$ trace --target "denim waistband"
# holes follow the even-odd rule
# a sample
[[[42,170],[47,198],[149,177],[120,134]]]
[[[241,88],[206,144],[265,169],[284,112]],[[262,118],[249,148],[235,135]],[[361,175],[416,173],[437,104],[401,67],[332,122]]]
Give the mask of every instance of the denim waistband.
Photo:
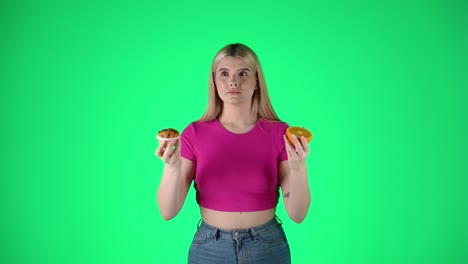
[[[214,227],[206,223],[200,219],[198,224],[198,228],[206,231],[213,234],[216,238],[239,239],[246,238],[254,236],[258,233],[270,228],[277,226],[282,226],[282,221],[275,215],[272,219],[265,223],[261,225],[250,228],[245,229],[241,229],[227,230]]]

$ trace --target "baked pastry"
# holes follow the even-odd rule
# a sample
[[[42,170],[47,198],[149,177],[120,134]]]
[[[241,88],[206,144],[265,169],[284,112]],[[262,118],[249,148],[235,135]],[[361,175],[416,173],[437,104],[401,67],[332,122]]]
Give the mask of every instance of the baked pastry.
[[[289,141],[292,145],[294,145],[294,141],[292,137],[292,135],[294,135],[298,138],[299,142],[301,142],[300,139],[303,135],[307,141],[308,142],[310,142],[312,139],[312,133],[306,129],[302,127],[298,127],[292,126],[290,127],[288,127],[286,131],[286,135]]]
[[[171,128],[167,128],[158,132],[157,139],[163,141],[167,141],[176,140],[180,138],[180,133],[175,129]]]

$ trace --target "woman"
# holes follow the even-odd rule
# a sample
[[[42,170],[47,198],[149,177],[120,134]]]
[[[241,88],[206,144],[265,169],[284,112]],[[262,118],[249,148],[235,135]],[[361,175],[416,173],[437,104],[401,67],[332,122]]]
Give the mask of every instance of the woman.
[[[213,60],[209,82],[209,97],[207,109],[202,117],[185,128],[181,135],[180,142],[161,142],[155,154],[165,162],[163,174],[157,197],[161,214],[166,221],[176,216],[181,209],[192,181],[196,190],[196,199],[199,205],[202,218],[189,250],[189,263],[290,263],[290,252],[282,226],[275,213],[281,186],[285,208],[290,218],[297,223],[301,223],[306,216],[311,199],[307,176],[306,159],[310,149],[305,138],[294,138],[294,145],[290,144],[285,135],[287,125],[279,120],[272,107],[267,91],[263,73],[256,55],[250,48],[241,44],[231,44],[220,50]]]

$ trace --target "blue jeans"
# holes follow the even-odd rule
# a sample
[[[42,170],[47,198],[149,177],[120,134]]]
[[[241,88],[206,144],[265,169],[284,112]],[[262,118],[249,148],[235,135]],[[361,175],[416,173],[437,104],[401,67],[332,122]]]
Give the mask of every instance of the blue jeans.
[[[262,225],[248,229],[230,230],[219,229],[211,226],[203,222],[198,228],[196,232],[189,250],[188,264],[245,264],[249,263],[260,264],[264,263],[267,264],[290,264],[290,249],[282,226],[282,222],[276,216],[268,222]]]

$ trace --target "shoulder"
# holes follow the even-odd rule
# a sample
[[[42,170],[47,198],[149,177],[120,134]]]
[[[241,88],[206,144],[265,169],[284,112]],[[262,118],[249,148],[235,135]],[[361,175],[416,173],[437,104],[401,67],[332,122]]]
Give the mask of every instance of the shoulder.
[[[285,133],[286,129],[288,128],[288,124],[286,122],[280,121],[274,121],[265,119],[261,119],[261,124],[262,128],[268,131],[270,131],[274,133]]]
[[[185,128],[183,130],[181,134],[183,136],[191,136],[200,132],[200,131],[204,131],[208,129],[212,129],[214,126],[214,121],[208,121],[204,122],[198,121],[193,121]]]

